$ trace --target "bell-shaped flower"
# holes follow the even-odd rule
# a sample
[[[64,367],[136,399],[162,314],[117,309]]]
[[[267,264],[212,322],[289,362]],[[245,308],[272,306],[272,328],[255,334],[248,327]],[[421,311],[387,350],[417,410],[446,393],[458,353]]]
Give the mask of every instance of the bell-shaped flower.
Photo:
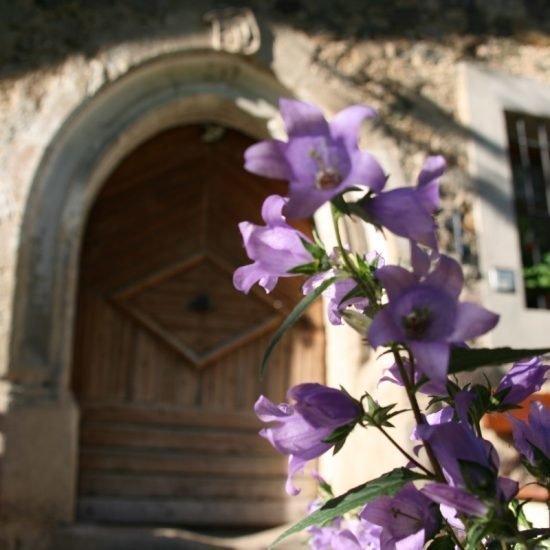
[[[267,225],[259,226],[246,221],[240,223],[239,227],[248,256],[255,262],[239,268],[234,272],[233,283],[236,288],[244,293],[248,293],[252,286],[258,282],[268,293],[274,288],[279,277],[295,276],[290,270],[300,265],[307,264],[313,261],[313,256],[305,247],[303,241],[311,242],[306,236],[286,223],[282,210],[287,200],[277,195],[272,195],[265,200],[262,207],[262,217]]]
[[[365,210],[368,217],[373,224],[386,228],[396,235],[404,237],[433,249],[437,249],[436,231],[437,226],[434,220],[434,214],[440,209],[439,194],[439,181],[445,169],[446,164],[443,156],[431,156],[426,159],[417,181],[416,188],[408,187],[385,191],[374,196],[369,196],[360,202]]]
[[[446,387],[444,384],[426,380],[418,369],[413,369],[411,363],[406,359],[402,360],[408,382],[418,386],[418,391],[421,393],[434,396],[446,396],[448,392]],[[405,383],[402,377],[397,363],[393,363],[391,366],[383,370],[383,376],[378,383],[389,382],[399,386],[404,387]]]
[[[411,483],[406,483],[393,497],[381,496],[368,503],[360,514],[361,518],[381,527],[380,546],[381,550],[420,550],[424,547],[424,543],[437,531],[438,519],[436,505],[425,496]]]
[[[282,403],[277,406],[264,396],[260,396],[253,409],[260,420],[274,423],[260,431],[260,435],[269,441],[278,452],[289,456],[289,468],[286,489],[288,494],[295,495],[300,491],[293,485],[293,476],[302,470],[307,462],[320,456],[332,447],[335,443],[326,441],[338,428],[354,424],[362,414],[362,409],[358,402],[342,391],[314,383],[306,383],[295,386],[288,391],[288,397],[296,402],[294,404]]]
[[[351,187],[358,186],[368,187],[374,191],[380,191],[387,180],[381,167],[374,157],[358,147],[359,130],[364,118],[375,117],[375,111],[367,106],[355,105],[342,110],[328,123],[318,107],[301,101],[281,98],[280,109],[289,141],[270,140],[257,143],[248,148],[245,153],[245,167],[248,171],[262,176],[287,180],[289,184],[289,201],[284,210],[285,215],[290,219],[300,219],[309,217],[322,205]]]
[[[380,547],[380,536],[382,529],[380,526],[372,524],[363,519],[347,518],[339,518],[328,525],[311,527],[307,530],[311,538],[308,541],[308,545],[311,550],[378,550]]]
[[[498,475],[499,460],[497,452],[490,442],[476,436],[470,427],[462,422],[451,421],[432,425],[424,424],[417,427],[416,436],[429,444],[437,461],[441,467],[447,484],[441,483],[432,483],[425,486],[421,492],[434,501],[454,508],[467,515],[484,516],[489,508],[486,502],[490,501],[505,506],[517,492],[518,486],[516,482]]]
[[[509,417],[513,425],[513,438],[515,447],[526,460],[532,472],[536,475],[543,474],[546,479],[550,479],[550,408],[546,407],[539,401],[533,401],[530,405],[530,409],[528,417],[528,423],[520,421],[510,416]]]
[[[386,291],[389,301],[375,316],[368,332],[368,340],[373,347],[395,343],[406,345],[414,355],[415,365],[428,379],[441,387],[446,384],[451,345],[463,345],[465,340],[473,339],[492,329],[498,321],[498,316],[475,303],[459,302],[458,298],[463,287],[463,275],[460,265],[450,257],[441,254],[433,271],[426,272],[424,265],[413,264],[413,273],[399,266],[384,266],[376,271],[376,276]],[[413,263],[424,258],[421,254]]]
[[[448,485],[441,483],[428,483],[422,488],[422,492],[426,497],[435,502],[450,509],[468,516],[477,516],[484,517],[490,508],[479,498],[471,494],[465,489]]]
[[[493,446],[487,441],[476,436],[470,427],[460,422],[450,421],[439,423],[418,425],[415,432],[419,438],[429,443],[442,469],[447,482],[453,486],[466,487],[468,480],[464,479],[462,464],[468,463],[477,465],[481,467],[478,471],[485,470],[496,475],[499,463],[498,456]]]
[[[329,322],[334,325],[341,325],[343,312],[348,308],[353,307],[360,311],[364,310],[369,304],[368,298],[361,296],[354,296],[346,298],[351,292],[357,288],[357,284],[355,280],[351,278],[342,278],[334,281],[322,294],[328,300],[327,309],[327,313]],[[304,294],[308,294],[328,279],[332,277],[338,276],[339,272],[333,269],[328,271],[314,275],[305,282],[302,289]]]
[[[515,363],[505,376],[501,380],[495,391],[496,397],[500,399],[500,404],[516,404],[520,403],[541,388],[547,378],[547,373],[550,369],[550,365],[545,365],[540,357],[536,357],[526,361]]]

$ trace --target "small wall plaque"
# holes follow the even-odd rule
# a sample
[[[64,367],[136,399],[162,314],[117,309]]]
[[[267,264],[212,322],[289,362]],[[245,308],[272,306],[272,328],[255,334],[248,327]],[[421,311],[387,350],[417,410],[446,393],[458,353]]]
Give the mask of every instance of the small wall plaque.
[[[488,277],[489,285],[492,290],[502,293],[513,293],[516,291],[515,274],[514,270],[503,268],[492,268],[489,270]]]
[[[249,55],[256,53],[259,50],[261,42],[260,31],[254,13],[248,8],[226,8],[210,11],[203,16],[203,20],[212,25],[212,45],[215,50],[225,51],[231,53],[239,53]]]

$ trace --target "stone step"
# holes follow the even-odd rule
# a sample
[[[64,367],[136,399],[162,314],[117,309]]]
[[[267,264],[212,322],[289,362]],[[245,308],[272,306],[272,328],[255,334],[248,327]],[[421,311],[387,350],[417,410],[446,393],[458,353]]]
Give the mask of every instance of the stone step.
[[[208,534],[173,528],[144,527],[107,526],[80,524],[76,524],[57,529],[47,547],[48,550],[221,550],[266,550],[269,546],[288,526],[268,530],[250,534],[236,534],[222,531]],[[305,534],[292,536],[276,548],[282,550],[305,550],[307,547]]]

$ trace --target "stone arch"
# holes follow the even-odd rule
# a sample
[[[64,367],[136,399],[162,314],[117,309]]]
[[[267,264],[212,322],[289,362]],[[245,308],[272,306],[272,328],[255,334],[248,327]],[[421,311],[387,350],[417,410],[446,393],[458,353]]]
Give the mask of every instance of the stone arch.
[[[86,220],[87,212],[105,177],[120,160],[139,143],[161,130],[178,124],[207,121],[223,123],[259,138],[268,136],[267,121],[276,114],[277,97],[289,93],[267,73],[234,56],[217,53],[170,55],[145,64],[108,86],[85,104],[68,120],[52,143],[37,172],[27,204],[21,235],[21,243],[12,352],[8,378],[16,384],[37,386],[55,393],[65,388],[70,351],[65,343],[70,340],[73,309],[71,303],[74,292],[74,277],[81,233]]]
[[[10,383],[10,403],[6,420],[3,491],[3,501],[57,521],[73,520],[78,440],[78,411],[69,389],[77,276],[80,243],[88,212],[103,182],[120,160],[140,143],[162,130],[185,123],[209,122],[224,124],[261,139],[274,133],[267,124],[275,115],[278,96],[291,95],[271,74],[238,56],[210,51],[167,55],[148,62],[108,85],[82,105],[63,125],[46,152],[33,181],[22,224],[9,367],[5,377]]]

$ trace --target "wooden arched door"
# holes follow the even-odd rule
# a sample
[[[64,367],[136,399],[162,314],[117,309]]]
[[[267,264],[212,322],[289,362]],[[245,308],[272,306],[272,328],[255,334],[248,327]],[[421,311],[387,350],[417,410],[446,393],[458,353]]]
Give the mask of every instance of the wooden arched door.
[[[266,195],[285,192],[284,184],[249,175],[242,168],[243,152],[253,141],[237,131],[218,127],[194,125],[167,130],[140,146],[122,162],[106,182],[90,214],[82,247],[74,355],[73,386],[81,411],[77,516],[84,521],[194,525],[273,526],[303,516],[306,502],[313,496],[313,484],[305,479],[302,497],[288,498],[283,491],[287,464],[257,433],[260,426],[251,409],[260,392],[277,402],[285,399],[286,388],[299,381],[323,380],[324,346],[320,306],[316,304],[278,346],[264,381],[257,376],[260,360],[272,333],[300,296],[298,279],[284,279],[270,296],[256,289],[247,297],[232,287],[232,271],[247,262],[236,224],[245,219],[261,224],[260,207]]]

